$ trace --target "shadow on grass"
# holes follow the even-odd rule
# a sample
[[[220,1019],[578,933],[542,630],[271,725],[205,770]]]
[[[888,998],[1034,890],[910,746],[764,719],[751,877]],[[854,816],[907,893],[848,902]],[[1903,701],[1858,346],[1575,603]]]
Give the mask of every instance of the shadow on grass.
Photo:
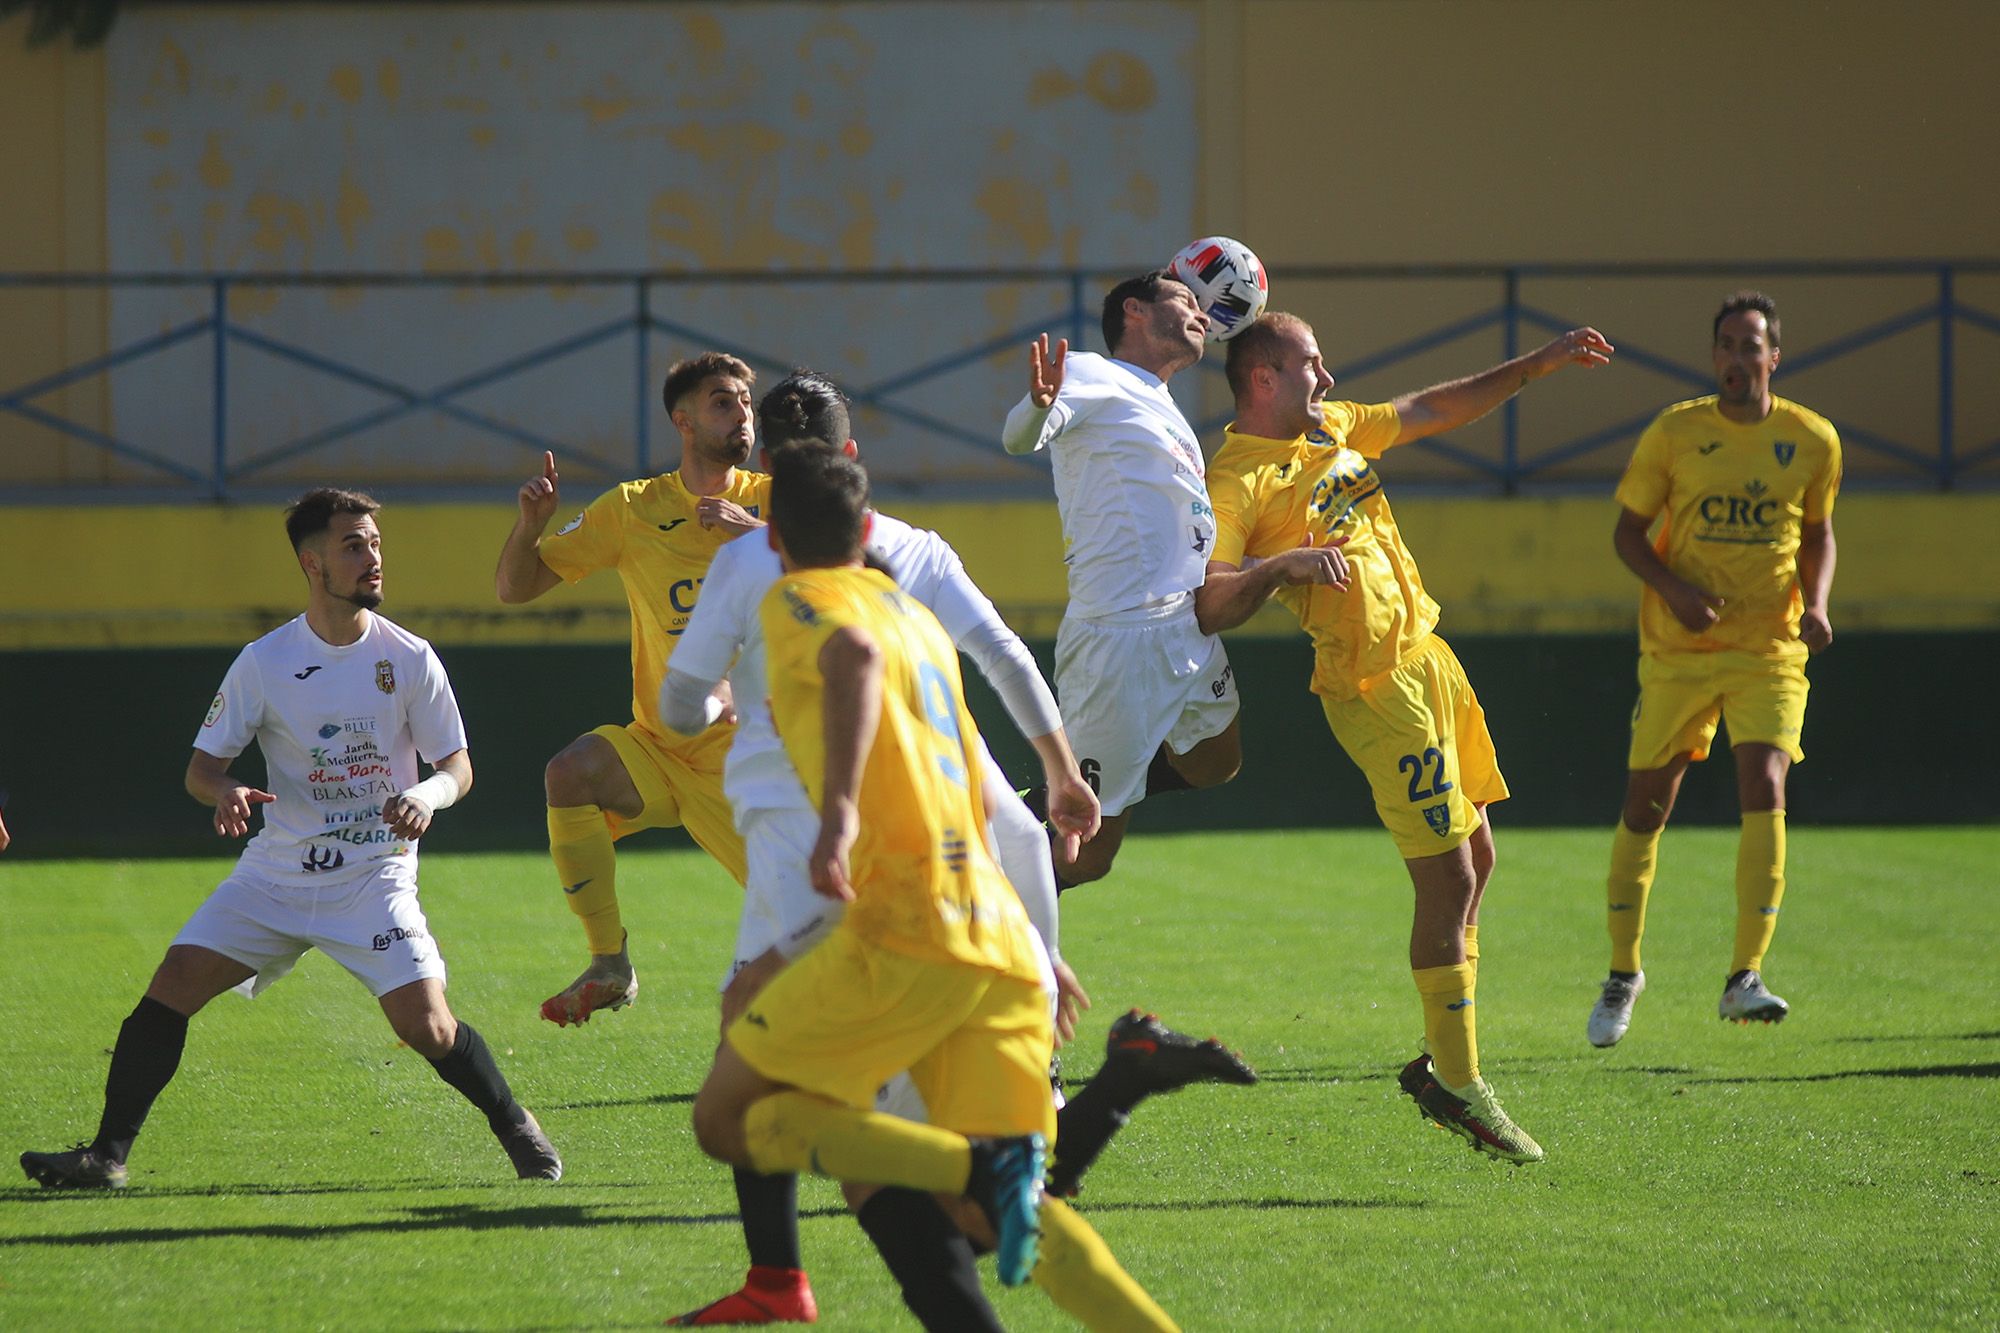
[[[646,1225],[691,1226],[738,1225],[737,1213],[682,1215],[600,1211],[597,1205],[552,1203],[509,1208],[489,1208],[474,1204],[435,1205],[411,1208],[403,1216],[321,1224],[283,1224],[133,1227],[84,1233],[0,1236],[0,1249],[23,1246],[94,1247],[136,1243],[254,1237],[303,1240],[319,1240],[351,1235],[453,1231],[529,1230]],[[801,1219],[844,1216],[844,1208],[801,1209]]]
[[[23,1247],[95,1247],[249,1237],[314,1241],[352,1235],[454,1231],[468,1232],[646,1226],[736,1226],[740,1221],[736,1212],[682,1215],[600,1211],[591,1204],[544,1204],[510,1208],[483,1208],[475,1204],[419,1206],[398,1217],[337,1223],[130,1227],[82,1233],[0,1236],[0,1249]],[[1108,1202],[1088,1206],[1090,1212],[1180,1212],[1258,1210],[1417,1209],[1428,1206],[1422,1201],[1367,1199],[1304,1199],[1280,1198]],[[799,1210],[801,1220],[845,1217],[846,1209],[829,1207]]]
[[[537,1104],[542,1110],[565,1111],[636,1108],[641,1107],[692,1104],[696,1099],[696,1093],[670,1093],[636,1098]]]
[[[1860,1078],[1908,1079],[1919,1078],[2000,1078],[2000,1062],[1976,1063],[1852,1070],[1803,1075],[1760,1075],[1690,1079],[1690,1083],[1711,1084],[1810,1083]]]

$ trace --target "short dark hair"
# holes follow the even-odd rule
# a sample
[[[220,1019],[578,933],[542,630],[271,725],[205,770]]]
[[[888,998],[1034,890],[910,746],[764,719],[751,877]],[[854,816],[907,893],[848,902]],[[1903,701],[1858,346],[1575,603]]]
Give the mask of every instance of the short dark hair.
[[[1136,297],[1149,304],[1161,299],[1167,284],[1182,285],[1167,269],[1157,269],[1121,281],[1111,289],[1104,299],[1102,310],[1102,331],[1107,351],[1115,355],[1125,330],[1124,304],[1127,299]]]
[[[772,481],[768,515],[792,564],[810,568],[845,564],[859,555],[869,502],[868,476],[859,464],[827,445],[816,442],[799,442],[783,449],[772,459]]]
[[[669,414],[675,411],[681,400],[700,386],[702,382],[713,376],[729,376],[742,380],[746,386],[754,386],[756,377],[753,369],[740,358],[724,352],[710,351],[675,363],[669,367],[663,386],[662,401]]]
[[[308,491],[286,509],[286,530],[296,553],[307,540],[326,532],[336,514],[372,515],[380,511],[380,504],[366,493],[327,487],[321,487]]]
[[[1310,331],[1310,326],[1302,319],[1287,312],[1275,311],[1266,313],[1241,329],[1226,345],[1225,373],[1233,395],[1240,397],[1249,385],[1252,372],[1260,366],[1276,366],[1279,347],[1286,332],[1295,329]]]
[[[757,434],[765,450],[772,454],[795,443],[817,441],[838,450],[852,437],[847,395],[827,376],[807,368],[797,368],[765,394],[757,408]]]
[[[1780,322],[1775,301],[1761,291],[1744,289],[1732,293],[1725,298],[1713,321],[1712,330],[1712,342],[1719,337],[1720,324],[1731,314],[1747,311],[1754,311],[1764,316],[1771,346],[1775,348],[1780,344]]]

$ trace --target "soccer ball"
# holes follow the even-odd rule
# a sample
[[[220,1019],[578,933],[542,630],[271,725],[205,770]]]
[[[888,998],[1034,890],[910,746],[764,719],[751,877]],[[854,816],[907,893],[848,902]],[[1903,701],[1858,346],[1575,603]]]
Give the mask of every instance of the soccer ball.
[[[1198,305],[1209,318],[1207,342],[1227,341],[1262,314],[1268,301],[1268,280],[1263,264],[1245,244],[1231,238],[1218,236],[1199,239],[1183,247],[1167,265],[1172,276],[1193,290]]]

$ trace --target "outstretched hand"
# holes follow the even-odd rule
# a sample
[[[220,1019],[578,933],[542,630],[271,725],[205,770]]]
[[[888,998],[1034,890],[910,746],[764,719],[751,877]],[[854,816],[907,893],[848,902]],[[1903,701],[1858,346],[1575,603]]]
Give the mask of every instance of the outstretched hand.
[[[1321,545],[1309,533],[1304,544],[1271,559],[1269,563],[1277,567],[1284,582],[1288,584],[1322,584],[1344,592],[1350,583],[1350,567],[1340,548],[1346,544],[1348,537],[1334,538]]]
[[[1065,365],[1069,344],[1066,338],[1058,340],[1051,354],[1048,334],[1041,334],[1030,346],[1030,378],[1029,399],[1038,410],[1046,410],[1052,406],[1064,382]]]
[[[1591,327],[1582,327],[1569,331],[1540,348],[1536,354],[1545,375],[1568,364],[1578,364],[1590,368],[1607,364],[1616,350],[1601,333]]]
[[[245,786],[235,786],[226,791],[216,803],[213,823],[217,835],[239,838],[248,832],[251,815],[255,806],[274,802],[277,798],[271,793]]]

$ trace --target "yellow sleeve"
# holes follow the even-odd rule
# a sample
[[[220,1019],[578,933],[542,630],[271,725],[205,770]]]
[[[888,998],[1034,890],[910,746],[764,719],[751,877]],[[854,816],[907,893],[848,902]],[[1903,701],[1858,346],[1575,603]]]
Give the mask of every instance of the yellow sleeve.
[[[1671,482],[1670,472],[1671,454],[1670,436],[1664,414],[1651,423],[1641,437],[1615,493],[1615,499],[1624,508],[1649,519],[1658,514],[1667,503]]]
[[[1240,566],[1256,518],[1255,505],[1246,476],[1234,469],[1210,473],[1207,483],[1210,505],[1214,513],[1216,530],[1209,561]]]
[[[628,506],[621,485],[606,492],[553,534],[544,538],[539,549],[542,560],[567,582],[574,583],[597,570],[616,567],[622,554]]]
[[[1843,472],[1843,457],[1837,434],[1829,422],[1825,428],[1824,435],[1828,448],[1827,457],[1819,475],[1804,496],[1803,512],[1804,522],[1821,523],[1830,520]]]
[[[1392,403],[1365,404],[1350,402],[1322,403],[1322,418],[1329,433],[1367,459],[1377,459],[1397,442],[1401,432],[1400,417]]]

